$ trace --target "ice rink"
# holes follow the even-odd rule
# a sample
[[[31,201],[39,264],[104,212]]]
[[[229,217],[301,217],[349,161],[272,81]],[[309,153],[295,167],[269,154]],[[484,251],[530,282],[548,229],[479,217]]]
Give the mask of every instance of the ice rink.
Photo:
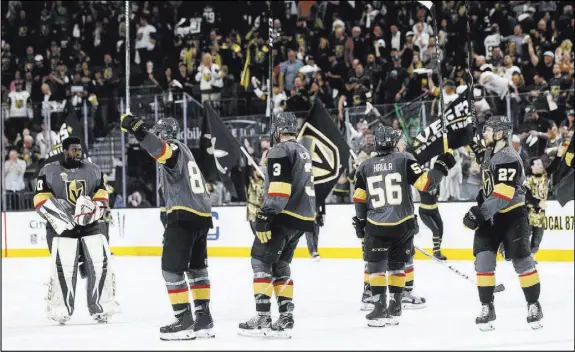
[[[496,294],[496,331],[480,332],[473,323],[480,309],[475,287],[437,263],[429,261],[415,262],[415,292],[429,300],[426,309],[405,311],[397,327],[371,328],[366,326],[364,315],[359,309],[363,283],[363,264],[360,260],[328,259],[315,263],[307,259],[294,259],[292,266],[295,297],[295,326],[292,340],[277,340],[246,338],[237,335],[238,322],[253,317],[255,308],[252,292],[252,274],[249,259],[211,258],[209,264],[212,292],[211,308],[215,324],[216,339],[166,343],[159,340],[159,326],[173,322],[173,315],[161,274],[159,257],[115,257],[113,262],[117,275],[118,295],[123,310],[107,324],[97,324],[88,315],[86,306],[85,281],[78,279],[76,313],[65,327],[45,319],[44,304],[49,258],[2,259],[2,350],[106,350],[110,349],[145,350],[308,350],[378,350],[419,349],[570,350],[574,350],[574,263],[542,263],[538,265],[542,284],[541,302],[544,313],[544,329],[533,331],[526,322],[526,302],[510,262],[499,262],[496,282],[505,284],[506,291]],[[473,276],[473,262],[451,262],[459,269]]]

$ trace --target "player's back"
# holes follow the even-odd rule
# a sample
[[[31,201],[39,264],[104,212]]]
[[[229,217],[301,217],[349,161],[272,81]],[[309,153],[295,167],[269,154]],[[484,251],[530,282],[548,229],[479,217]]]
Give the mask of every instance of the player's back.
[[[388,154],[376,156],[366,160],[359,166],[357,177],[363,177],[366,187],[367,221],[375,225],[382,226],[396,226],[414,217],[414,208],[411,191],[406,172],[407,162],[409,159],[413,160],[413,156],[409,153],[393,152]]]
[[[166,165],[160,168],[160,181],[164,199],[168,223],[180,220],[193,222],[198,228],[211,227],[212,225],[210,196],[206,188],[206,184],[202,174],[191,152],[187,146],[176,140],[170,140],[169,142],[172,149],[178,149],[177,163],[171,168]]]
[[[286,174],[290,189],[287,203],[281,212],[274,221],[285,225],[292,228],[313,231],[313,224],[315,220],[315,192],[312,177],[312,162],[310,153],[305,147],[295,140],[292,140],[279,143],[270,150],[267,157],[269,162],[271,162],[271,178]],[[275,193],[274,188],[285,182],[269,182],[269,177],[266,181],[266,189],[268,189],[268,196]],[[269,204],[270,208],[276,206],[268,202],[265,202],[261,210],[266,211],[265,207]],[[290,167],[289,173],[281,168]],[[279,189],[280,194],[283,191]]]

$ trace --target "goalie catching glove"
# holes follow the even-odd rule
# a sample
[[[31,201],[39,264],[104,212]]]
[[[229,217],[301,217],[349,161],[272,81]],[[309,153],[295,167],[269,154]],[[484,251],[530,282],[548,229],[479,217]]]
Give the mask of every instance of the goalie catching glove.
[[[85,226],[94,222],[102,218],[106,211],[106,204],[100,201],[94,201],[88,197],[84,196],[80,196],[76,203],[74,218],[74,222],[78,225]]]

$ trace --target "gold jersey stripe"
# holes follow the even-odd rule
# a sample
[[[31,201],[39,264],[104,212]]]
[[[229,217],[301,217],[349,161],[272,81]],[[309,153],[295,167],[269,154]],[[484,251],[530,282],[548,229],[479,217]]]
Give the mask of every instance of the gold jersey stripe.
[[[538,272],[535,270],[529,273],[523,274],[519,276],[520,284],[522,288],[530,287],[540,282]]]
[[[427,172],[426,172],[420,176],[416,181],[413,186],[418,190],[424,192],[428,190],[429,185],[430,181]]]
[[[420,203],[420,208],[423,209],[431,210],[439,208],[437,203],[433,204],[426,204]]]
[[[92,200],[98,200],[109,201],[109,195],[107,191],[103,189],[99,189],[94,195],[92,198],[94,199]]]
[[[289,198],[291,194],[291,184],[289,183],[273,181],[274,182],[270,182],[268,191],[268,195],[271,196],[285,197]]]
[[[40,206],[47,200],[53,196],[51,192],[43,192],[41,193],[36,193],[38,194],[34,195],[33,200],[34,208],[38,208]]]
[[[495,185],[493,192],[494,196],[509,201],[514,198],[513,197],[515,192],[515,188],[505,184],[500,183]]]
[[[353,196],[353,201],[359,203],[365,203],[367,198],[367,194],[366,191],[360,188],[357,188],[354,193]]]
[[[414,218],[414,215],[412,214],[396,222],[385,223],[383,222],[377,222],[369,218],[368,217],[367,221],[374,225],[381,226],[395,226],[401,224],[406,221]]]
[[[207,213],[201,212],[191,208],[184,206],[174,206],[169,209],[166,210],[166,213],[169,214],[173,212],[178,210],[185,211],[192,213],[199,216],[206,217],[211,217],[211,213]]]
[[[163,142],[163,147],[161,152],[159,155],[155,157],[156,161],[157,161],[162,164],[165,164],[167,160],[171,158],[173,152],[170,146],[164,141]]]
[[[281,213],[284,214],[291,216],[304,221],[315,221],[315,214],[311,217],[306,217],[287,210],[282,210]]]
[[[495,286],[496,281],[494,273],[477,273],[477,286],[480,287],[484,287]]]

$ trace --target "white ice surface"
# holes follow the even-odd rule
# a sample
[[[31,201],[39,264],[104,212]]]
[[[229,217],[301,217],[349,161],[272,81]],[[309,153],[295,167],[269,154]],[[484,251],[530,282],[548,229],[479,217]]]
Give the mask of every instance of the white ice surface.
[[[415,263],[415,292],[428,300],[427,309],[405,311],[397,327],[370,328],[365,325],[364,312],[359,311],[363,276],[363,263],[359,260],[325,259],[318,263],[305,259],[294,259],[291,272],[295,283],[295,326],[292,340],[275,340],[248,338],[236,335],[238,323],[254,316],[250,259],[214,258],[209,259],[212,293],[211,309],[215,323],[216,339],[179,342],[164,342],[159,340],[159,327],[174,320],[161,273],[159,257],[115,257],[113,261],[118,279],[118,295],[123,311],[107,324],[97,324],[88,315],[86,306],[85,281],[78,280],[76,312],[66,326],[60,326],[44,317],[44,304],[49,258],[2,259],[2,349],[19,350],[100,350],[104,349],[135,350],[308,350],[313,349],[334,350],[463,349],[531,350],[574,349],[574,263],[541,263],[538,267],[542,283],[541,302],[544,313],[544,329],[533,331],[526,322],[526,302],[510,262],[499,262],[496,282],[505,284],[506,291],[496,294],[496,331],[480,332],[473,322],[480,309],[476,287],[434,262],[424,261]],[[469,262],[451,262],[455,266],[473,277],[473,264]]]

